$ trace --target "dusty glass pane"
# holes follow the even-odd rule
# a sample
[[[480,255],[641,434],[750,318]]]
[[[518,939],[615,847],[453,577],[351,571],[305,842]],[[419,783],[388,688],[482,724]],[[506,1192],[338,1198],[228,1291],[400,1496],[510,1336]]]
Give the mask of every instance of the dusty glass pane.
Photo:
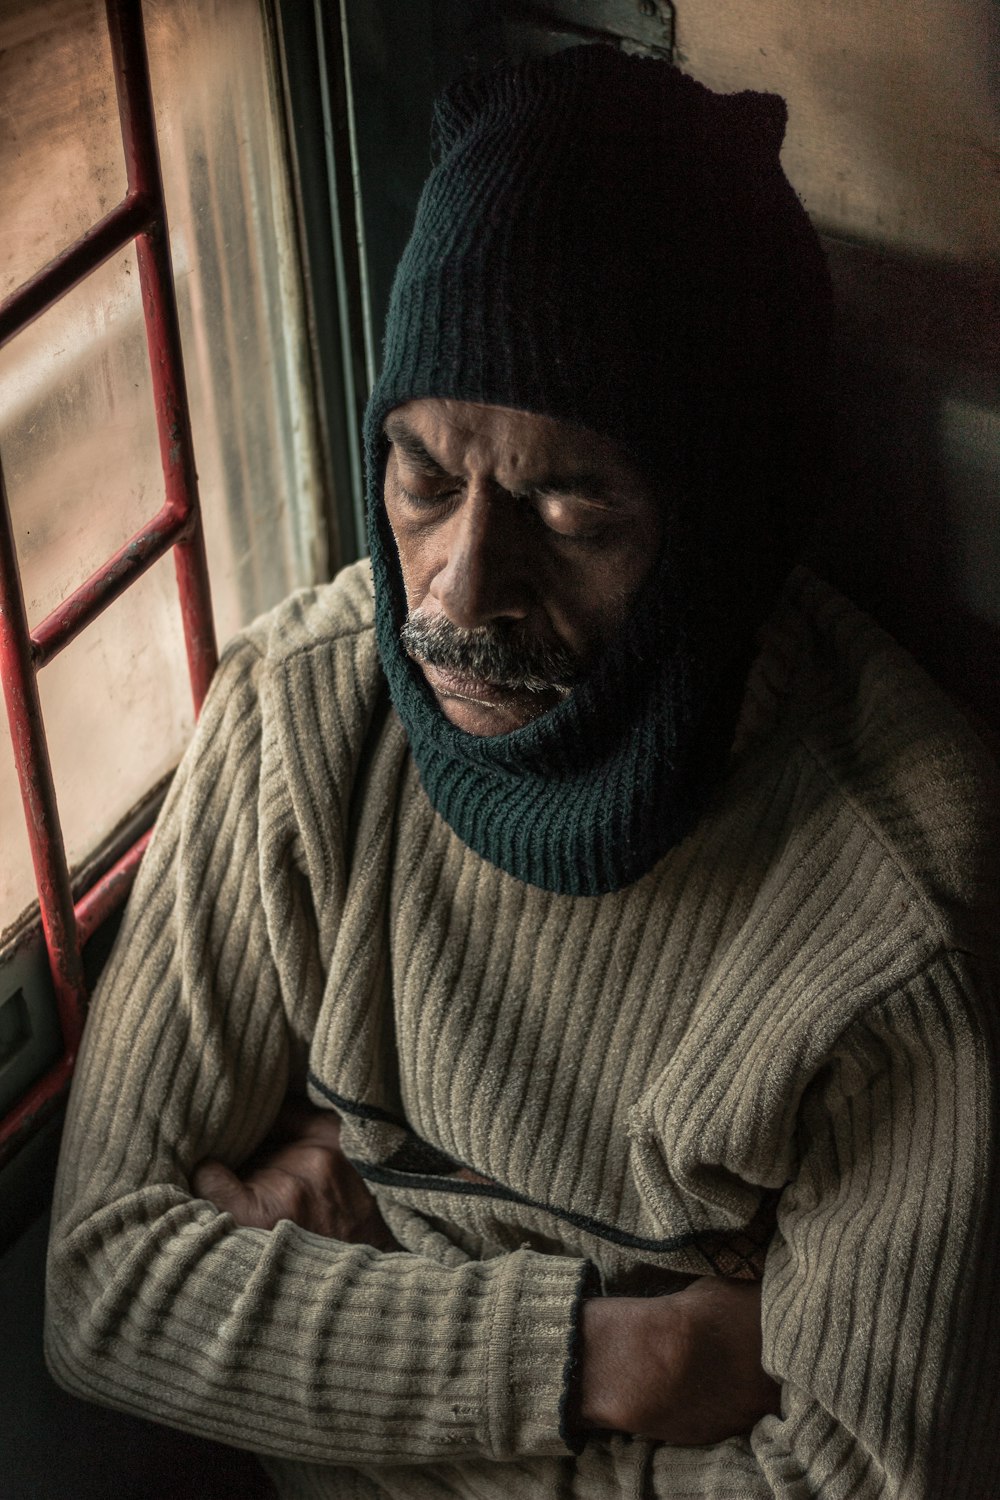
[[[134,248],[130,246],[81,284],[0,351],[0,443],[29,619],[32,628],[162,506],[163,484]]]
[[[259,0],[153,0],[144,9],[217,630],[221,645],[238,627],[298,586],[327,572],[317,516],[317,467],[306,348],[278,98]],[[17,338],[0,357],[0,438],[31,622],[37,621],[160,507],[163,492],[134,255],[121,253]],[[40,673],[40,684],[60,809],[71,862],[78,866],[178,759],[191,728],[191,708],[172,559],[168,557]],[[7,927],[34,896],[8,743],[0,751],[0,929]],[[91,6],[65,2],[61,12],[90,14]],[[39,146],[38,171],[45,173],[46,152]],[[55,152],[49,170],[61,172]]]
[[[126,179],[104,6],[99,0],[5,0],[0,7],[0,299],[9,294],[117,204],[125,195]]]
[[[64,836],[71,865],[78,866],[154,784],[176,764],[193,727],[193,713],[187,677],[172,556],[161,560],[39,674],[40,693]],[[0,753],[0,824],[3,852],[0,868],[0,927],[35,898],[34,880],[9,741],[6,733]]]
[[[193,711],[188,681],[172,555],[161,560],[40,673],[40,692],[67,850],[71,865],[80,864],[95,845],[178,760],[193,728]]]
[[[197,461],[213,577],[216,619],[221,639],[297,585],[318,577],[326,562],[317,523],[317,472],[308,389],[308,356],[295,253],[280,111],[260,6],[251,0],[155,0],[144,8]]]

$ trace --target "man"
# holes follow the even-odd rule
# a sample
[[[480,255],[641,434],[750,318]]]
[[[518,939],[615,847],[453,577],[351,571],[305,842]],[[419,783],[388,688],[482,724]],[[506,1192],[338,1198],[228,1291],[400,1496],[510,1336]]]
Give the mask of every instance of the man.
[[[661,63],[585,47],[458,84],[438,105],[436,160],[393,291],[382,372],[366,418],[372,560],[278,608],[229,647],[190,753],[178,773],[91,1019],[71,1099],[51,1256],[48,1355],[53,1372],[73,1390],[259,1451],[283,1494],[306,1496],[986,1496],[994,1493],[998,1322],[990,1261],[997,1245],[994,772],[975,738],[906,656],[844,601],[801,569],[783,586],[820,453],[828,292],[816,239],[779,166],[783,107],[764,96],[717,97]]]

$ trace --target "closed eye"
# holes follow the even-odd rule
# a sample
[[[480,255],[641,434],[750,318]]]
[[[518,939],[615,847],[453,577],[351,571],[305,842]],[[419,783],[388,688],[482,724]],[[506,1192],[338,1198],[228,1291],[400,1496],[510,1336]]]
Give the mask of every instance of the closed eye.
[[[527,503],[547,530],[561,540],[584,543],[596,543],[606,535],[613,518],[613,507],[557,492],[536,492],[517,497]]]
[[[423,509],[430,509],[452,498],[459,493],[460,487],[444,490],[437,490],[430,494],[422,494],[405,486],[397,475],[396,486],[400,495],[412,506]]]

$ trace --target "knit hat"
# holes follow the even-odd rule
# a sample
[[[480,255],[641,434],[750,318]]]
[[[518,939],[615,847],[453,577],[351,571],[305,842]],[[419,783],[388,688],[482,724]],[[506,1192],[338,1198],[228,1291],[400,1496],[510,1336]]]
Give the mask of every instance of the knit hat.
[[[754,634],[790,561],[789,490],[802,488],[824,368],[829,286],[815,233],[779,165],[786,107],[775,95],[716,95],[664,62],[589,45],[461,80],[436,102],[432,146],[435,160],[390,297],[382,368],[366,414],[369,516],[380,655],[426,791],[441,814],[472,848],[519,878],[557,891],[598,894],[634,880],[689,829],[725,761]],[[390,409],[416,397],[448,397],[541,413],[604,433],[632,455],[665,498],[667,541],[622,633],[568,698],[522,730],[483,739],[467,735],[444,720],[422,675],[398,645],[406,607],[395,547],[381,500],[385,450],[381,427]]]

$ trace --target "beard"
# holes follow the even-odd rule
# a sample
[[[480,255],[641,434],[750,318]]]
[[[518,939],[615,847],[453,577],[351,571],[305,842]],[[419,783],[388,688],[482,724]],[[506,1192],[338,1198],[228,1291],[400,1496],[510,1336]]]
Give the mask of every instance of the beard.
[[[400,640],[406,654],[418,662],[514,692],[566,694],[582,677],[586,664],[582,658],[563,645],[547,641],[514,627],[490,624],[470,631],[457,626],[441,615],[429,617],[417,610],[409,614],[400,632]]]

